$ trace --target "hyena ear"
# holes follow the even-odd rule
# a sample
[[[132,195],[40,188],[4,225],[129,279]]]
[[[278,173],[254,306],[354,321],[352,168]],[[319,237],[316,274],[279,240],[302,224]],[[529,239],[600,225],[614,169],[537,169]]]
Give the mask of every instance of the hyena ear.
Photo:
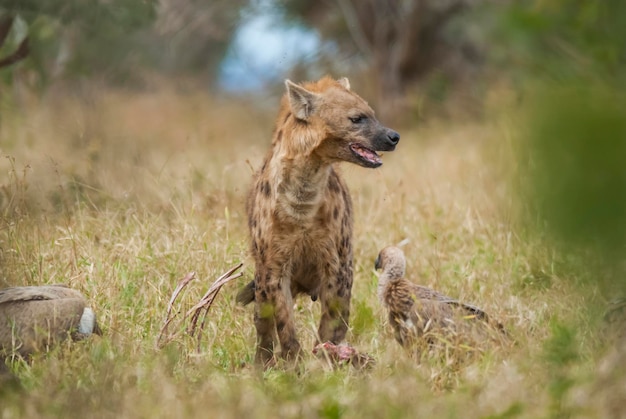
[[[338,81],[345,89],[350,90],[350,83],[348,79],[349,78],[344,77],[339,79],[338,80]]]
[[[317,101],[318,95],[292,82],[286,78],[285,83],[287,90],[291,110],[295,117],[301,120],[307,120],[313,112]]]

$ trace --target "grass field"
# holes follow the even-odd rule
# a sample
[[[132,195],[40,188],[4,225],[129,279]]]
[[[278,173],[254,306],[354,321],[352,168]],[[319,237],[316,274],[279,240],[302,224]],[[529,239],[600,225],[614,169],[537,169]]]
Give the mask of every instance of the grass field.
[[[93,303],[105,336],[58,347],[27,362],[16,360],[8,362],[21,385],[2,384],[0,417],[240,417],[358,418],[363,417],[591,417],[608,415],[599,382],[595,368],[603,354],[597,313],[605,300],[591,284],[580,284],[536,236],[531,236],[515,220],[519,208],[508,182],[516,163],[511,153],[513,123],[501,122],[427,124],[401,129],[402,139],[396,152],[386,154],[381,169],[369,170],[346,164],[340,167],[351,189],[355,210],[355,274],[349,343],[377,359],[372,370],[330,369],[308,352],[299,373],[279,369],[260,372],[251,367],[255,338],[251,307],[235,306],[236,289],[251,279],[254,270],[248,252],[244,199],[251,176],[269,146],[274,111],[261,111],[248,102],[223,101],[162,88],[159,92],[135,94],[95,91],[80,97],[52,94],[42,100],[26,99],[2,109],[0,133],[0,286],[66,283],[84,292]],[[372,267],[379,249],[406,238],[411,241],[405,248],[410,279],[484,308],[506,326],[515,342],[493,346],[470,362],[460,362],[454,350],[412,362],[393,339],[376,296],[377,279]],[[158,350],[155,345],[172,291],[183,276],[192,270],[198,274],[176,303],[182,313],[191,307],[222,272],[243,261],[244,277],[224,286],[209,314],[209,320],[199,345],[178,322],[170,342]],[[304,348],[313,348],[320,307],[304,298],[297,301],[297,323]],[[273,110],[277,102],[267,99],[261,104]]]

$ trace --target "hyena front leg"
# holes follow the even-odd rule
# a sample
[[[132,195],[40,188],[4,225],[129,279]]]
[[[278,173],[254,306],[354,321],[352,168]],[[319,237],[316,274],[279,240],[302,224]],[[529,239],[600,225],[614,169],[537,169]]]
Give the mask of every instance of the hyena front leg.
[[[276,328],[282,351],[282,357],[288,360],[296,360],[300,356],[301,348],[296,336],[296,332],[293,309],[293,302],[290,285],[290,272],[292,271],[287,262],[281,270],[281,274],[277,278],[272,278],[278,289],[274,294],[276,298],[275,305],[275,316]]]
[[[282,350],[282,356],[289,360],[294,360],[299,356],[301,348],[296,338],[296,334],[290,289],[288,285],[280,286],[288,281],[281,281],[283,270],[278,274],[274,276],[270,270],[263,285],[257,287],[255,294],[256,305],[255,316],[255,324],[257,328],[257,349],[255,361],[259,364],[267,366],[273,361],[274,341],[276,331]]]
[[[255,302],[254,321],[257,333],[257,346],[255,358],[255,364],[267,367],[273,362],[274,351],[275,333],[274,310],[271,302],[268,297],[268,277],[266,273],[261,273],[258,269],[255,278]]]
[[[329,341],[335,344],[341,343],[345,338],[348,327],[350,311],[350,303],[352,283],[352,267],[350,261],[345,261],[342,265],[339,273],[332,277],[328,278],[322,286],[320,298],[322,307],[322,312],[318,335],[321,343]]]
[[[254,319],[257,335],[257,346],[255,358],[255,364],[266,367],[271,366],[274,360],[274,329],[275,325],[273,317],[264,317],[263,314],[264,309],[262,303],[257,303],[255,308]]]

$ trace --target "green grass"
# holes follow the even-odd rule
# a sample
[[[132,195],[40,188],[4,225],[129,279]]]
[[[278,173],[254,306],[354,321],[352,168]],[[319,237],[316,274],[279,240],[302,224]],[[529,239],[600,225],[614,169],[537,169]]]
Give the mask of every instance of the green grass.
[[[506,182],[512,160],[500,129],[484,125],[436,125],[403,129],[398,152],[385,154],[383,167],[373,171],[343,164],[355,207],[355,275],[349,343],[376,358],[376,365],[369,371],[331,370],[307,352],[299,372],[279,369],[260,372],[252,367],[255,337],[251,307],[241,308],[233,301],[238,288],[252,278],[253,268],[248,252],[244,199],[253,168],[258,166],[269,144],[274,116],[240,103],[218,102],[201,95],[180,95],[167,90],[139,95],[101,92],[90,105],[55,94],[40,101],[29,99],[3,113],[0,129],[0,286],[65,283],[84,292],[92,302],[105,334],[87,341],[62,345],[27,362],[16,360],[9,363],[22,385],[0,389],[0,417],[113,417],[389,417],[552,417],[593,412],[593,398],[573,399],[576,391],[590,395],[594,366],[600,355],[593,307],[603,300],[591,284],[576,285],[574,274],[559,267],[558,258],[514,222],[516,207]],[[373,262],[380,248],[406,238],[409,278],[482,307],[506,326],[515,340],[515,345],[494,345],[469,363],[436,354],[424,357],[419,364],[409,359],[394,340],[377,299]],[[224,286],[212,308],[200,345],[184,332],[184,324],[175,323],[176,336],[160,350],[155,347],[169,299],[179,279],[192,270],[198,274],[175,304],[182,313],[191,308],[218,276],[241,260],[245,277]],[[319,305],[299,298],[296,310],[299,337],[304,348],[312,349],[319,316]]]

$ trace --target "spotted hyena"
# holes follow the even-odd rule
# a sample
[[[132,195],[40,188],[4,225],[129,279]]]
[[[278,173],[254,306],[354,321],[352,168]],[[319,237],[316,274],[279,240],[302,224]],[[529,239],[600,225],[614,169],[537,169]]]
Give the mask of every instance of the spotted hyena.
[[[255,175],[246,206],[251,237],[251,249],[256,268],[255,279],[241,290],[237,298],[243,305],[255,300],[254,320],[257,332],[256,362],[265,365],[273,361],[274,345],[277,333],[284,358],[295,359],[300,351],[293,317],[293,297],[301,293],[308,294],[315,302],[319,297],[322,307],[318,338],[322,342],[340,343],[344,338],[348,327],[353,271],[352,228],[353,219],[351,199],[347,187],[334,166],[341,161],[351,162],[367,168],[377,168],[383,163],[376,151],[393,151],[401,138],[398,133],[380,124],[368,104],[351,90],[347,78],[336,80],[326,77],[318,81],[297,85],[286,79],[286,93],[282,99],[271,148],[261,168]]]

